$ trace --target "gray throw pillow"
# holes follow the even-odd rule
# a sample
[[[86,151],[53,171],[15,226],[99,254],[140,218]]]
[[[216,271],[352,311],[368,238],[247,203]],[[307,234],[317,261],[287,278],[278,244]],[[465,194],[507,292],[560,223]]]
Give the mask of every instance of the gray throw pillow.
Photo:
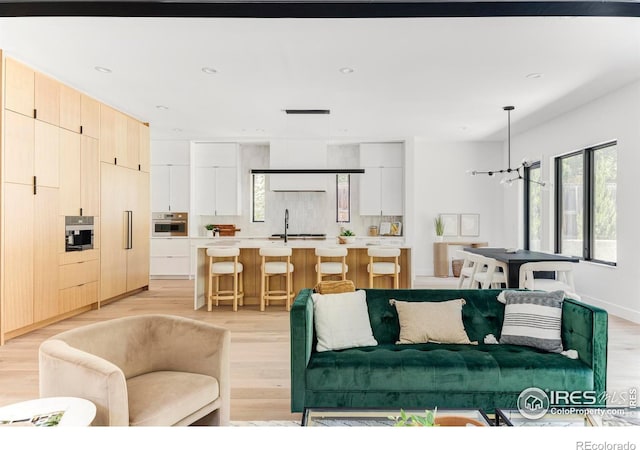
[[[504,297],[506,301],[504,321],[500,340],[500,344],[512,344],[528,346],[551,352],[559,353],[563,351],[561,336],[561,328],[562,308],[564,297],[564,291],[545,292],[517,291],[504,291]]]

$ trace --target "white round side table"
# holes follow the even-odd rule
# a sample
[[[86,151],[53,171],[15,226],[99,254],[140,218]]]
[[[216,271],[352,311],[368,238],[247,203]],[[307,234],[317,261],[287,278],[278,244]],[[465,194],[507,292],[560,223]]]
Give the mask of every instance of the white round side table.
[[[13,424],[18,425],[23,423],[43,426],[47,419],[47,415],[59,411],[63,413],[56,426],[89,426],[95,417],[96,411],[95,405],[90,401],[84,399],[73,397],[47,397],[43,398],[35,399],[0,407],[0,424],[11,425]],[[46,416],[38,420],[37,416]]]

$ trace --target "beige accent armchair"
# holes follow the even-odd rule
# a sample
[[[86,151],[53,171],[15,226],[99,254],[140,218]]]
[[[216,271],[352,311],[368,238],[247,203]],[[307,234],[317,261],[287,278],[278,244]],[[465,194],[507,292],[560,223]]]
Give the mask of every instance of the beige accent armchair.
[[[227,425],[230,417],[230,376],[229,371],[230,331],[200,321],[169,315],[150,314],[127,317],[95,323],[61,333],[44,341],[39,348],[39,377],[40,397],[71,396],[83,398],[93,402],[98,410],[92,425],[132,426]]]

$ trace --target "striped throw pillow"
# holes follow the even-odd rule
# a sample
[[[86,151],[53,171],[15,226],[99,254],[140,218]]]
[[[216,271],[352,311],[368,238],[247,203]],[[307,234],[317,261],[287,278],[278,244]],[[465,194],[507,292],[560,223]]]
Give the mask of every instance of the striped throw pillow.
[[[561,328],[562,308],[564,297],[564,291],[545,292],[513,291],[505,291],[504,295],[506,302],[504,320],[499,344],[511,344],[528,346],[551,352],[559,353],[563,351],[561,336]]]

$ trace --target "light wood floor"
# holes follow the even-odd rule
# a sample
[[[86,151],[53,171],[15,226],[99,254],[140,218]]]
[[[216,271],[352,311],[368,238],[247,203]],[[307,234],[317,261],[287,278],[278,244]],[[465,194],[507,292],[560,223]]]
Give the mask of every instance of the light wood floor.
[[[234,313],[229,306],[221,306],[208,313],[205,308],[197,311],[193,311],[193,282],[186,280],[152,280],[150,290],[74,317],[8,341],[0,350],[0,406],[38,397],[38,347],[42,341],[55,334],[81,325],[118,317],[147,313],[168,313],[201,320],[230,329],[232,337],[231,364],[232,383],[231,402],[231,419],[235,421],[266,420],[300,420],[300,414],[290,413],[289,344],[289,315],[282,306],[273,306],[261,313],[257,307],[245,307]],[[608,382],[609,390],[621,391],[640,386],[640,325],[610,316]],[[428,280],[416,287],[438,287]]]

